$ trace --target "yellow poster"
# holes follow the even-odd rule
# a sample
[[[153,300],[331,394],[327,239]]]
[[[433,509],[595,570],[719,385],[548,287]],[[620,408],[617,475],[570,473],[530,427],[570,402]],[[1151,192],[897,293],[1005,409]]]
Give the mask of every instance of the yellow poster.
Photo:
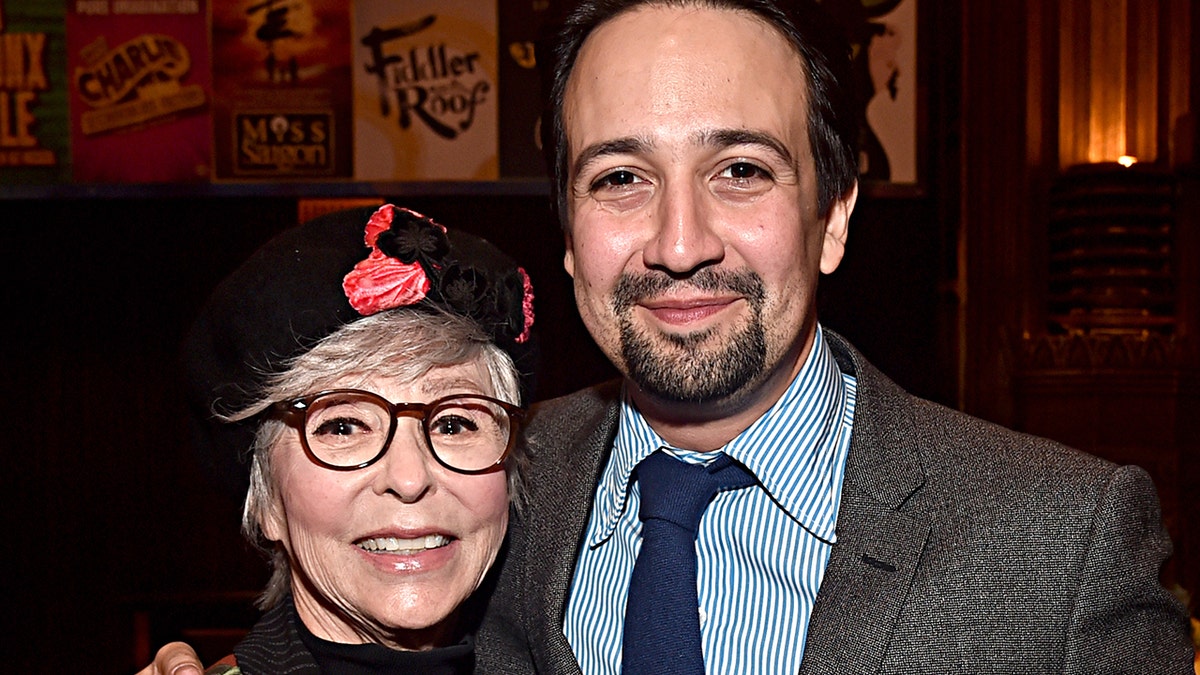
[[[355,3],[354,66],[355,176],[358,180],[495,180],[498,176],[498,112],[497,19],[495,3],[476,0],[361,0]]]

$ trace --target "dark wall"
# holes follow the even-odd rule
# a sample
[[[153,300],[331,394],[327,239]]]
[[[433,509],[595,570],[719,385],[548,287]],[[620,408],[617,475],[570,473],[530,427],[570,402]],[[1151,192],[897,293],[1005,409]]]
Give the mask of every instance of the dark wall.
[[[927,198],[875,198],[861,197],[852,220],[845,257],[836,272],[820,281],[818,313],[824,325],[843,334],[878,368],[914,394],[953,406],[956,395],[953,356],[952,332],[953,300],[940,286],[953,253],[944,243],[945,237],[932,212],[932,201]]]
[[[17,570],[5,575],[11,610],[5,612],[7,656],[34,672],[132,672],[132,597],[261,584],[261,565],[237,540],[238,505],[213,489],[187,451],[181,405],[174,379],[175,350],[185,325],[211,286],[270,233],[294,219],[295,206],[283,200],[180,201],[176,200],[46,200],[0,202],[0,263],[8,321],[2,366],[6,377],[4,427],[9,430],[4,449],[5,538]]]

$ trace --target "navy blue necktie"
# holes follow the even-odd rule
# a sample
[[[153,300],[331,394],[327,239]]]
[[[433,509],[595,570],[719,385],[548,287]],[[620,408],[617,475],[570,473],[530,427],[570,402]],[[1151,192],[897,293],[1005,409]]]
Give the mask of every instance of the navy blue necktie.
[[[624,620],[622,670],[624,675],[658,674],[701,675],[705,672],[701,647],[697,585],[697,560],[695,546],[698,525],[705,509],[717,492],[754,485],[755,478],[725,453],[708,465],[689,465],[658,450],[642,461],[636,469],[641,498],[642,542],[632,573]]]

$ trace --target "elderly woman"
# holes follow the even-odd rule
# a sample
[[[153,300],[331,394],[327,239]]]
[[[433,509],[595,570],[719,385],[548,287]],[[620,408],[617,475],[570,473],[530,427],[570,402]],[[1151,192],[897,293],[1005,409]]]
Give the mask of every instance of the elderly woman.
[[[463,610],[502,548],[510,500],[519,484],[517,435],[522,387],[527,387],[531,356],[532,291],[525,273],[486,241],[445,228],[417,213],[387,205],[376,211],[353,210],[318,218],[277,237],[222,283],[199,317],[185,345],[191,395],[210,456],[227,459],[252,450],[243,532],[271,555],[272,575],[260,602],[266,613],[232,655],[210,669],[214,673],[471,672],[473,665],[471,611]]]

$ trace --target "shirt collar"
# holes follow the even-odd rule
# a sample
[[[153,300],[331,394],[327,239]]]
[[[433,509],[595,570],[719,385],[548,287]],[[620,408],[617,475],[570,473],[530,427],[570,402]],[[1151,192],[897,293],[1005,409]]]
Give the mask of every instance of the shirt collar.
[[[833,543],[845,453],[838,441],[842,424],[848,421],[846,384],[818,325],[812,349],[800,371],[778,401],[763,415],[721,449],[751,470],[773,501],[791,517],[820,539]],[[658,449],[665,449],[692,461],[711,453],[696,453],[671,448],[649,425],[623,389],[617,432],[613,452],[600,478],[594,516],[600,524],[588,545],[597,545],[611,536],[626,506],[632,472],[640,461]]]

